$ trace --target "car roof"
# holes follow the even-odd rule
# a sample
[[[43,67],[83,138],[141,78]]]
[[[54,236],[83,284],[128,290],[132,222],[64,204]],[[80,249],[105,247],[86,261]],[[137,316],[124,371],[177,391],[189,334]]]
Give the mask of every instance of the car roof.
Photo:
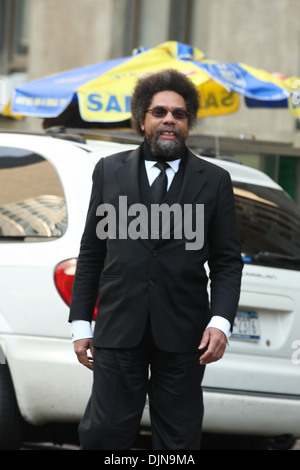
[[[217,158],[205,157],[200,155],[200,157],[223,168],[229,172],[231,177],[232,181],[248,183],[256,185],[260,185],[270,187],[276,189],[282,189],[279,185],[266,174],[263,172],[257,169],[243,165],[243,164],[232,162],[222,158]]]

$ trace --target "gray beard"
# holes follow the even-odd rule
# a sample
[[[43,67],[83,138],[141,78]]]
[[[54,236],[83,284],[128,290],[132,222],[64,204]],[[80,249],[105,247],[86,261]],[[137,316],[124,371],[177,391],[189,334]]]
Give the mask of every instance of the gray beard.
[[[176,141],[171,141],[167,140],[165,141],[159,138],[160,132],[161,131],[157,131],[152,137],[150,143],[149,141],[150,146],[150,150],[152,155],[161,159],[168,160],[174,160],[182,157],[185,149],[185,142],[182,137],[180,133],[176,133],[177,137]]]

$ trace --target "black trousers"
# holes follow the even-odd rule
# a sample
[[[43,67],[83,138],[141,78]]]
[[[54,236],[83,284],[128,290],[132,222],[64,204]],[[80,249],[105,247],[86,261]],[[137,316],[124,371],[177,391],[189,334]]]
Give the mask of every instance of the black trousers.
[[[155,345],[152,338],[150,325],[148,324],[143,340],[137,347],[129,349],[111,349],[95,348],[94,357],[94,380],[92,394],[79,427],[79,436],[82,450],[129,450],[133,445],[138,433],[147,393],[149,397],[153,450],[183,450],[187,449],[198,450],[200,446],[203,412],[203,405],[201,384],[205,367],[199,364],[199,352],[191,353],[172,353],[160,350]]]

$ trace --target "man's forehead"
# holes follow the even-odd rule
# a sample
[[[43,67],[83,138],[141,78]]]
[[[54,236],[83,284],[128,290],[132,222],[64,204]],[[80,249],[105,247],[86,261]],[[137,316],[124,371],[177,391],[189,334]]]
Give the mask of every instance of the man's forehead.
[[[151,105],[159,106],[178,107],[185,107],[185,102],[183,97],[179,94],[173,91],[167,91],[169,90],[160,92],[154,94],[152,100]]]

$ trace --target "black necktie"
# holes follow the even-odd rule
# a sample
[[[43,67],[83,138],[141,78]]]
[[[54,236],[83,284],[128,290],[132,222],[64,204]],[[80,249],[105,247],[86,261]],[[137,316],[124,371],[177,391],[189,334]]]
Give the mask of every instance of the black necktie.
[[[165,162],[158,162],[154,165],[156,166],[161,170],[160,173],[154,181],[151,187],[152,193],[156,203],[162,202],[161,201],[167,189],[167,179],[166,170],[169,166],[169,164]]]

